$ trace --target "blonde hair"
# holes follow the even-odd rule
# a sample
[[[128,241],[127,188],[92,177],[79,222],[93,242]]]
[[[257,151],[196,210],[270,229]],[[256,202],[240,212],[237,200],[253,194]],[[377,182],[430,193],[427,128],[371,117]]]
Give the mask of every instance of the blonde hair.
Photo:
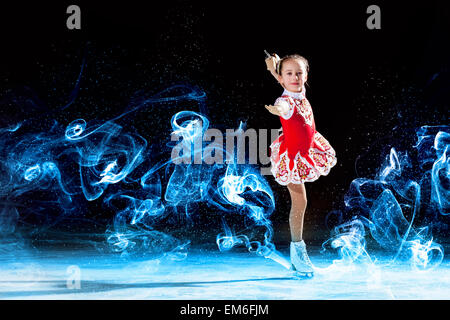
[[[276,67],[276,73],[279,75],[281,75],[282,66],[285,61],[290,60],[300,60],[304,62],[306,68],[306,72],[309,72],[309,65],[308,60],[304,57],[298,54],[292,54],[284,57],[279,60]]]

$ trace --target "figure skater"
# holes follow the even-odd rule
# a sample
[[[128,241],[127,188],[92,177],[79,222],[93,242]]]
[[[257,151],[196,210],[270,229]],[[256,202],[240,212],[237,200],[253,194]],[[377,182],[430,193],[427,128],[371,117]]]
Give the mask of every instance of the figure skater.
[[[316,180],[322,175],[327,175],[332,167],[337,163],[336,155],[334,150],[329,143],[316,129],[312,109],[305,95],[305,84],[307,80],[309,69],[308,61],[302,56],[295,54],[287,56],[281,59],[276,54],[268,55],[265,61],[268,69],[285,90],[273,105],[265,105],[266,109],[273,114],[279,116],[282,127],[282,134],[270,145],[271,172],[278,183],[288,188],[291,198],[291,208],[289,218],[289,223],[291,235],[290,252],[290,257],[293,270],[303,274],[313,275],[314,268],[308,256],[303,238],[303,224],[307,201],[305,182],[312,182]]]

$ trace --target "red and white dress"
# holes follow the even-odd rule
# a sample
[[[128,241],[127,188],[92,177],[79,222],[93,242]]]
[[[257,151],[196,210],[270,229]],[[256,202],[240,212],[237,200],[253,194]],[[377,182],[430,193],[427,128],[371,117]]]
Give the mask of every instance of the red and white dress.
[[[283,105],[288,107],[288,113],[280,116],[280,120],[282,125],[282,133],[270,146],[271,171],[278,183],[282,185],[286,185],[290,183],[297,184],[301,184],[305,182],[312,182],[318,179],[322,175],[326,176],[330,170],[337,162],[335,151],[324,137],[320,133],[315,130],[315,125],[312,108],[310,104],[303,93],[304,89],[299,93],[284,90],[283,95],[276,100],[275,105]]]

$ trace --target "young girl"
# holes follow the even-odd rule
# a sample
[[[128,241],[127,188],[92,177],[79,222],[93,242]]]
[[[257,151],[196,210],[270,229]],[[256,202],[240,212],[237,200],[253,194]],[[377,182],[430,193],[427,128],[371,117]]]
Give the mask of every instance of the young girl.
[[[303,240],[303,223],[307,202],[306,192],[304,182],[312,182],[316,180],[322,175],[327,175],[337,161],[335,151],[324,137],[315,130],[315,124],[312,109],[305,95],[305,89],[309,68],[308,61],[300,55],[289,55],[281,59],[275,54],[266,58],[267,68],[282,86],[284,90],[283,94],[275,101],[274,105],[264,106],[273,114],[279,116],[282,126],[282,134],[270,145],[271,170],[277,182],[282,185],[287,186],[291,197],[291,207],[289,222],[291,234],[290,255],[293,268],[299,272],[313,274],[313,266],[307,254],[305,244]]]

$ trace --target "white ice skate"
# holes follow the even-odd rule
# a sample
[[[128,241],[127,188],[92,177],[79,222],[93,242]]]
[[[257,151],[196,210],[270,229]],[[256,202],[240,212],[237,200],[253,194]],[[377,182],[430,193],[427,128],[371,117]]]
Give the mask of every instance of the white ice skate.
[[[292,266],[291,269],[301,276],[312,277],[314,271],[313,266],[309,258],[307,253],[305,244],[303,240],[298,242],[291,242],[290,247],[290,254]]]

